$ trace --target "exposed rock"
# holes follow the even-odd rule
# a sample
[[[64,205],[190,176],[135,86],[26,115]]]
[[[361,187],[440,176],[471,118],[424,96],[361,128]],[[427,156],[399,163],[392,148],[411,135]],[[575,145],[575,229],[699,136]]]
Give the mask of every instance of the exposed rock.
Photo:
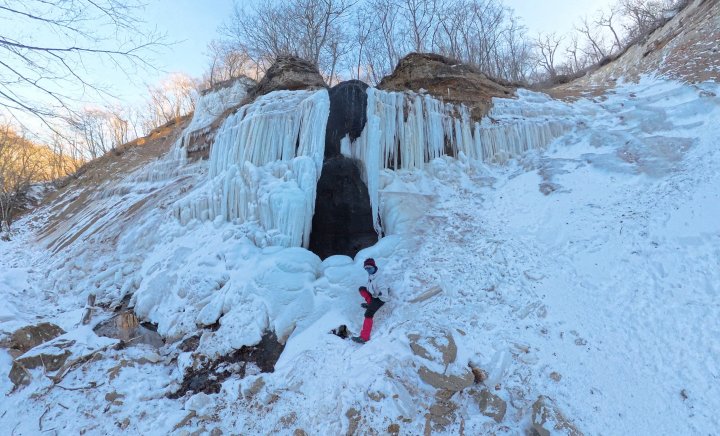
[[[498,423],[502,421],[505,415],[507,408],[507,404],[503,399],[484,388],[482,391],[478,391],[474,390],[470,391],[470,395],[474,398],[477,403],[481,413],[486,416],[493,418]]]
[[[338,84],[329,90],[330,112],[326,128],[325,151],[325,159],[341,156],[341,140],[347,135],[352,142],[360,136],[367,120],[367,84],[358,80],[350,80]]]
[[[200,335],[194,335],[185,339],[178,345],[178,349],[184,352],[194,352],[198,348],[200,339]]]
[[[24,355],[15,360],[8,376],[15,386],[28,384],[31,379],[29,369],[43,368],[45,372],[53,372],[59,370],[73,353],[69,350],[56,347],[49,347],[39,352],[28,355]],[[75,342],[71,341],[67,344],[68,347],[72,346]]]
[[[420,344],[422,339],[420,335],[416,334],[409,334],[408,338],[410,341],[410,347],[414,354],[428,360],[435,361],[440,357],[442,363],[446,366],[456,361],[457,353],[457,346],[451,331],[443,330],[440,338],[430,337],[423,342],[432,349],[430,351]]]
[[[398,436],[400,433],[400,425],[396,423],[392,423],[394,424],[390,424],[387,429],[387,433],[391,435],[392,436]]]
[[[540,395],[532,407],[532,429],[541,436],[548,436],[559,432],[566,435],[573,436],[581,436],[584,434],[578,430],[571,421],[570,421],[562,414],[554,400],[546,396]]]
[[[156,332],[142,325],[132,311],[126,311],[120,313],[109,319],[99,323],[93,330],[99,336],[114,338],[133,345],[143,343],[158,348],[164,345],[162,337]]]
[[[462,390],[474,384],[474,374],[469,370],[464,371],[461,375],[448,375],[433,371],[422,365],[418,371],[418,374],[422,381],[438,389],[445,389],[457,392]]]
[[[277,58],[270,68],[266,71],[265,75],[256,86],[249,90],[247,97],[243,100],[242,105],[247,104],[252,102],[258,97],[274,91],[281,90],[319,89],[327,87],[316,66],[306,60],[292,56],[282,56]]]
[[[176,392],[167,393],[167,398],[178,399],[188,392],[211,394],[220,392],[222,382],[233,374],[237,374],[241,377],[245,376],[248,364],[254,364],[262,372],[273,372],[275,364],[279,358],[284,348],[283,344],[279,343],[276,335],[272,332],[266,332],[262,337],[260,343],[252,346],[244,346],[230,354],[213,360],[203,355],[194,356],[195,364],[187,369],[180,387]]]
[[[349,436],[355,435],[359,427],[361,416],[359,411],[354,408],[349,408],[345,414],[348,420],[348,430],[346,434]]]
[[[372,212],[367,187],[361,178],[360,169],[357,161],[342,156],[327,160],[324,164],[321,176],[317,185],[317,193],[309,249],[323,259],[338,254],[354,257],[360,250],[376,243],[379,237],[374,229],[372,221]]]
[[[65,333],[65,331],[56,325],[51,323],[44,322],[39,324],[20,328],[11,334],[5,345],[9,350],[10,354],[16,357],[25,353],[36,346],[51,340]]]
[[[477,384],[484,383],[486,379],[487,381],[488,376],[487,372],[481,368],[475,366],[469,365],[474,377],[475,384]]]
[[[493,97],[512,98],[515,92],[513,87],[501,84],[492,80],[475,68],[436,54],[422,53],[412,53],[400,60],[392,74],[383,78],[378,86],[379,89],[391,91],[402,91],[411,90],[417,92],[424,90],[431,95],[446,102],[456,104],[463,104],[467,106],[473,119],[478,120],[489,112]]]
[[[456,411],[459,406],[452,401],[438,400],[429,408],[429,418],[433,425],[433,429],[437,431],[443,431],[446,427],[454,422],[456,417]]]

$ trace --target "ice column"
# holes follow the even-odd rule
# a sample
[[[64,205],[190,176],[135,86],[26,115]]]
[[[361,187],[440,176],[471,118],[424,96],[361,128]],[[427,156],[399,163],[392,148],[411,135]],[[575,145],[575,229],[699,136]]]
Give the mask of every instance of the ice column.
[[[314,91],[278,91],[259,97],[254,103],[244,106],[225,121],[216,135],[209,159],[209,181],[205,187],[177,205],[176,214],[183,224],[193,219],[212,220],[219,216],[229,221],[257,221],[267,232],[275,234],[271,243],[286,246],[308,246],[315,201],[316,187],[322,167],[326,125],[329,113],[329,98],[326,90]]]
[[[503,162],[530,149],[544,147],[571,127],[572,123],[558,114],[547,114],[548,107],[554,108],[546,97],[539,97],[532,93],[521,93],[522,101],[506,99],[494,110],[492,119],[486,117],[480,122],[473,121],[466,107],[445,103],[428,95],[411,92],[389,92],[368,88],[367,123],[360,137],[352,144],[343,144],[342,152],[364,162],[363,174],[367,183],[374,216],[376,230],[380,231],[378,222],[379,194],[379,174],[382,169],[398,170],[422,169],[425,163],[444,155],[457,156],[462,153],[472,159],[488,162]]]

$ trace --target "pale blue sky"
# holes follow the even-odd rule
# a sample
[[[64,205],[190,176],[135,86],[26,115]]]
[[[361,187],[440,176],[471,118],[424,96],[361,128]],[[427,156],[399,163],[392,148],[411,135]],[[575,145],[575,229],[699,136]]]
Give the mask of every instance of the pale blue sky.
[[[171,46],[157,54],[154,60],[160,70],[151,71],[129,78],[111,66],[98,63],[86,65],[88,76],[91,80],[110,86],[114,94],[127,103],[141,102],[147,94],[146,86],[158,83],[162,77],[175,72],[182,72],[194,77],[200,77],[208,65],[206,53],[208,43],[218,36],[218,28],[232,14],[233,0],[148,0],[148,5],[142,17],[148,26],[156,27],[158,31],[166,33],[170,41],[176,41]],[[505,4],[513,8],[528,29],[529,36],[533,37],[539,32],[557,31],[560,35],[571,31],[580,17],[591,14],[616,0],[504,0]],[[238,0],[244,4],[264,0]],[[4,23],[9,26],[15,23]]]
[[[147,10],[146,21],[157,26],[159,30],[166,31],[170,39],[178,42],[157,58],[161,65],[162,72],[151,81],[157,81],[164,72],[184,72],[193,76],[201,76],[207,65],[206,48],[208,43],[217,36],[217,29],[232,12],[233,0],[156,0],[151,2]],[[505,4],[512,7],[527,27],[530,37],[540,32],[555,32],[562,34],[570,32],[578,20],[585,15],[589,15],[615,1],[616,0],[504,0]],[[154,78],[147,77],[145,82]],[[145,89],[141,85],[140,92]]]

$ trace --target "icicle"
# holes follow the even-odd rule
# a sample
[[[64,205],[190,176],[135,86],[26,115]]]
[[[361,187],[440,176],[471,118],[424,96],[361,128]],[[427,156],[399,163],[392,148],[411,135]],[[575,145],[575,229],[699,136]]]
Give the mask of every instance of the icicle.
[[[565,119],[567,113],[560,109],[551,122],[548,117],[548,111],[556,110],[547,106],[548,98],[531,93],[520,92],[521,96],[531,104],[518,104],[517,100],[505,99],[498,100],[492,115],[499,120],[490,121],[486,118],[480,123],[472,121],[468,108],[444,103],[426,94],[389,92],[368,88],[367,123],[360,137],[352,144],[340,142],[344,154],[349,148],[351,156],[363,162],[363,178],[367,182],[376,231],[381,234],[379,223],[379,175],[382,169],[401,170],[421,169],[427,163],[448,153],[454,156],[464,155],[471,159],[489,162],[503,162],[530,149],[544,147],[571,127],[571,123]]]
[[[316,91],[278,91],[260,97],[252,104],[245,106],[227,119],[216,134],[209,161],[209,182],[190,198],[176,204],[176,215],[183,225],[193,219],[212,220],[219,215],[226,220],[242,222],[256,220],[267,231],[272,243],[287,246],[308,246],[315,203],[316,187],[322,167],[324,152],[325,129],[329,113],[329,98],[326,90]]]

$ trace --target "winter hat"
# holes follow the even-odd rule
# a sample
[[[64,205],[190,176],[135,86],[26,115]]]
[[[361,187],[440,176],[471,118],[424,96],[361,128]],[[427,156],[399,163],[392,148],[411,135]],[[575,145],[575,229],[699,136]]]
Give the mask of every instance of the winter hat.
[[[373,258],[368,258],[364,260],[363,268],[370,266],[376,269],[377,271],[377,267],[375,262]]]

